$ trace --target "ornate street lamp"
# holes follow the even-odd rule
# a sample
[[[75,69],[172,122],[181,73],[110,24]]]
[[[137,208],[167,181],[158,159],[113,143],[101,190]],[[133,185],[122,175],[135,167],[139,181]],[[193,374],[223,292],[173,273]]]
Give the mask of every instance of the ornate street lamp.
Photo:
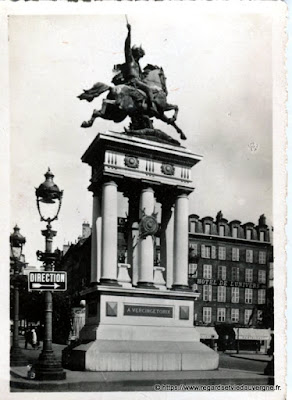
[[[13,329],[13,342],[12,346],[10,350],[10,365],[13,366],[26,365],[27,363],[21,350],[19,346],[19,282],[19,275],[22,271],[24,264],[21,260],[23,246],[26,241],[25,237],[20,234],[20,229],[17,225],[14,228],[14,232],[10,236],[10,244],[11,252],[10,256],[11,264],[11,279],[14,289],[14,314],[13,318],[14,322]]]
[[[37,251],[37,255],[38,259],[44,262],[45,271],[50,271],[54,270],[55,264],[60,258],[60,251],[52,252],[52,247],[53,237],[56,236],[56,231],[52,230],[51,223],[58,218],[58,216],[61,206],[63,193],[53,181],[54,176],[49,168],[45,176],[46,180],[36,189],[37,206],[41,220],[47,222],[46,230],[42,230],[42,235],[46,237],[45,246],[45,252]],[[45,330],[44,335],[43,348],[35,367],[36,379],[41,380],[62,380],[66,378],[66,374],[62,367],[60,362],[56,359],[52,347],[52,291],[45,291]],[[53,216],[45,216],[44,212],[48,212],[43,205],[55,205],[57,207]]]

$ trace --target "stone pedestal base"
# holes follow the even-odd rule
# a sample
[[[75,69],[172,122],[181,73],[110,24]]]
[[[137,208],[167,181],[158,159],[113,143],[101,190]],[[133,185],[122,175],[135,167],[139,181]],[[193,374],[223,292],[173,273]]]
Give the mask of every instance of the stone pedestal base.
[[[76,347],[72,352],[69,367],[75,370],[102,371],[168,371],[172,370],[176,371],[185,370],[214,370],[218,368],[219,357],[218,354],[206,346],[199,342],[161,341],[135,341],[99,340]]]
[[[200,342],[200,334],[193,325],[194,303],[197,294],[192,292],[174,292],[170,290],[165,290],[134,288],[109,287],[98,285],[86,290],[87,306],[86,324],[79,334],[84,343],[73,349],[69,355],[67,367],[76,370],[101,371],[140,371],[195,370],[208,370],[217,369],[219,360],[218,354]]]

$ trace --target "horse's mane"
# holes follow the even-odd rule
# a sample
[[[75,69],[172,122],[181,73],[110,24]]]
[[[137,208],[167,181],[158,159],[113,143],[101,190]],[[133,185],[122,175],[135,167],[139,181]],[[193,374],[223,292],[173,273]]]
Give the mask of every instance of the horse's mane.
[[[151,64],[147,64],[147,65],[143,70],[144,72],[149,71],[151,71],[157,69],[162,69],[158,66],[155,66]]]
[[[166,85],[166,78],[164,74],[163,68],[160,67],[155,65],[149,64],[147,64],[147,65],[143,70],[144,81],[155,82],[157,83],[156,79],[149,79],[149,74],[153,71],[157,71],[157,75],[159,78],[159,85],[165,93],[167,95],[168,93]]]

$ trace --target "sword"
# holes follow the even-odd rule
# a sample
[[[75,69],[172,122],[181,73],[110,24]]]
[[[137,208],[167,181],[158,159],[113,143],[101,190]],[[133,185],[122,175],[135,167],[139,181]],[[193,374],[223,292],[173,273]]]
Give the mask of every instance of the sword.
[[[131,24],[130,26],[127,15],[125,15],[127,26],[128,27],[132,28],[131,27]]]

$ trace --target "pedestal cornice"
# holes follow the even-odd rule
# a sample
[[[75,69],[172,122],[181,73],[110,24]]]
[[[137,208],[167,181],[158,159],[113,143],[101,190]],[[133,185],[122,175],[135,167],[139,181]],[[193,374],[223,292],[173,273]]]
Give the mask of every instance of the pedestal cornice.
[[[117,286],[110,286],[95,284],[88,288],[87,288],[81,292],[82,296],[94,295],[95,294],[109,293],[114,294],[118,296],[123,296],[127,295],[127,296],[150,297],[167,298],[172,299],[186,299],[190,300],[191,299],[196,300],[200,295],[199,293],[188,291],[159,290],[155,289],[148,288],[146,289],[137,287],[129,288],[125,288]]]
[[[105,151],[106,147],[108,149],[123,151],[130,151],[131,154],[136,153],[142,155],[150,151],[153,159],[159,158],[168,161],[176,159],[176,161],[180,160],[184,165],[193,166],[202,160],[202,156],[193,153],[189,150],[183,147],[179,147],[167,144],[163,144],[149,140],[142,139],[121,133],[108,132],[104,133],[99,133],[83,155],[82,158],[82,162],[93,165],[96,159],[97,155]]]
[[[100,133],[94,140],[82,157],[82,161],[89,164],[92,168],[91,184],[89,190],[96,191],[99,185],[110,179],[117,181],[122,191],[126,190],[125,179],[130,182],[136,185],[137,183],[155,187],[162,186],[171,188],[181,192],[190,193],[194,190],[191,175],[191,168],[200,161],[202,157],[193,153],[185,148],[159,143],[122,134],[112,133]]]

